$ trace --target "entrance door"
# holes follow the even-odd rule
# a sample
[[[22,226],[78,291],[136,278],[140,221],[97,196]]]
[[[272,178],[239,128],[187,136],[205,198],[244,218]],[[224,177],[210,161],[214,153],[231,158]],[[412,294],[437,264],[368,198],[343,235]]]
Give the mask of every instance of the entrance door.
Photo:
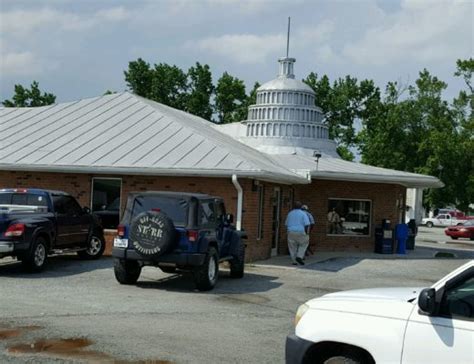
[[[271,256],[275,256],[278,254],[279,236],[280,231],[281,199],[281,191],[280,187],[274,187],[272,199],[272,243]]]

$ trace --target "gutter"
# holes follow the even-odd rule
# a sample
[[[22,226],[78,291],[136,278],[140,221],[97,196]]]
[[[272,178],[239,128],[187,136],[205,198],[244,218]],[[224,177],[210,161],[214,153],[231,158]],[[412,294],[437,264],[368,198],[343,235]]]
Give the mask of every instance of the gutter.
[[[242,188],[237,179],[237,175],[233,173],[232,178],[232,182],[237,191],[238,195],[237,202],[237,208],[236,225],[236,229],[237,231],[241,231],[242,212],[243,204],[243,192]]]
[[[435,177],[429,176],[423,177],[421,174],[420,177],[398,176],[394,175],[390,176],[386,176],[371,174],[362,174],[338,172],[312,171],[312,175],[313,179],[334,180],[338,180],[358,182],[364,182],[396,184],[400,184],[410,188],[440,188],[445,186],[444,183]]]

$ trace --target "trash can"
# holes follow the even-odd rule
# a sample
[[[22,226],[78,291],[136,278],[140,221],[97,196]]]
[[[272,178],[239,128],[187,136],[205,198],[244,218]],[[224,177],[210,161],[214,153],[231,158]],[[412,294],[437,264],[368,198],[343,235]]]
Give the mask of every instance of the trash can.
[[[418,230],[415,219],[411,219],[408,223],[408,235],[406,245],[406,249],[409,250],[414,250],[415,246],[415,238],[417,235]]]
[[[375,253],[384,254],[393,254],[393,231],[390,227],[390,221],[384,219],[381,226],[375,228],[375,250],[374,248]]]
[[[397,254],[406,254],[406,244],[408,236],[408,225],[403,223],[401,224],[397,224],[395,227],[395,238],[397,242]]]

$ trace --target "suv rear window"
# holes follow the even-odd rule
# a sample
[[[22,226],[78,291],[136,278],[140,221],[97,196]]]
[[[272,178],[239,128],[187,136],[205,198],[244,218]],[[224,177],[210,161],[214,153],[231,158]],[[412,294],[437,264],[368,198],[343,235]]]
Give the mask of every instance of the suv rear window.
[[[146,211],[150,211],[155,209],[165,213],[168,217],[172,219],[175,226],[183,226],[187,225],[187,214],[189,202],[184,199],[174,197],[158,196],[137,196],[133,203],[131,215],[131,219],[132,219],[139,214]]]
[[[0,193],[0,204],[18,205],[39,206],[48,206],[46,197],[43,195],[27,193]]]

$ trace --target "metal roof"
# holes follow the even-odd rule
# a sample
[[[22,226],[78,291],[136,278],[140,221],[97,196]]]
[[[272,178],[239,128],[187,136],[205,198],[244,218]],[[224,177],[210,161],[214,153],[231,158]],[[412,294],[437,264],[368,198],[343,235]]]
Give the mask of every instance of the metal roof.
[[[278,165],[268,156],[213,128],[207,120],[125,92],[121,93],[43,107],[27,108],[0,108],[0,170],[17,170],[90,173],[169,175],[226,177],[235,174],[242,177],[252,177],[282,183],[306,183],[306,179]]]
[[[324,155],[319,160],[317,164],[315,158],[305,155],[281,155],[272,155],[276,162],[282,166],[297,172],[301,173],[305,171],[310,174],[313,179],[323,179],[352,181],[382,183],[395,183],[403,185],[410,188],[437,188],[445,186],[438,178],[432,176],[406,172],[390,169],[376,167],[360,163],[352,162]]]
[[[233,137],[222,132],[208,121],[185,112],[184,112],[126,92],[42,107],[28,108],[0,108],[0,170],[13,170],[81,173],[229,177],[233,174],[275,182],[292,184],[309,183],[307,176],[317,179],[324,179],[402,184],[408,187],[443,187],[442,183],[435,177],[375,167],[323,155],[318,164],[309,155],[266,154],[240,142]]]
[[[287,90],[292,91],[297,91],[309,93],[314,94],[313,89],[305,83],[301,81],[295,79],[282,77],[277,78],[267,82],[260,86],[257,90],[262,91],[278,90],[285,91]]]

